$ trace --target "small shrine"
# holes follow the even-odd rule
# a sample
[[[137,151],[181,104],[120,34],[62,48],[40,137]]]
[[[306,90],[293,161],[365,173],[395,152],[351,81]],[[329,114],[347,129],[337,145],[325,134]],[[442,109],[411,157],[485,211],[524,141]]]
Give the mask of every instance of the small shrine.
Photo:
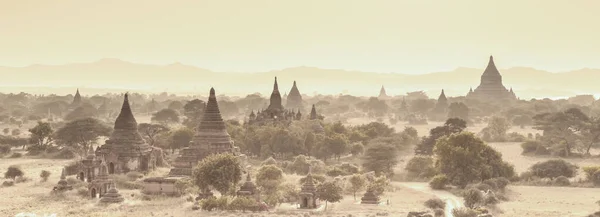
[[[310,167],[309,166],[309,171],[307,176],[306,176],[304,184],[302,185],[301,190],[299,193],[300,209],[313,209],[317,208],[317,202],[316,187],[314,183]]]
[[[246,196],[251,197],[253,196],[257,198],[258,201],[258,199],[259,193],[256,186],[252,181],[250,176],[250,172],[247,172],[246,182],[242,185],[240,189],[237,193],[238,196]]]
[[[369,187],[362,198],[361,199],[361,204],[379,204],[380,202],[380,198],[376,195],[374,193],[372,189],[372,188]]]
[[[110,186],[111,180],[108,175],[108,169],[105,161],[103,159],[100,164],[100,170],[98,176],[93,179],[88,186],[88,190],[90,193],[91,198],[102,197],[108,192]]]
[[[101,203],[120,203],[124,201],[124,199],[120,193],[118,191],[114,183],[111,183],[108,191],[100,200]]]
[[[61,191],[72,190],[73,188],[71,185],[70,186],[66,180],[66,173],[64,168],[63,167],[60,179],[56,186],[53,189],[53,191]]]

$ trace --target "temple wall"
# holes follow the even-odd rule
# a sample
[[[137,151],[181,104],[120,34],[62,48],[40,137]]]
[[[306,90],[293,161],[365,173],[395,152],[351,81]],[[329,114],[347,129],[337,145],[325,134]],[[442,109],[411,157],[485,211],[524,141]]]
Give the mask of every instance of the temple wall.
[[[177,192],[176,188],[174,183],[162,182],[144,182],[143,187],[144,185],[143,193],[148,194],[168,194],[166,195],[176,194]]]

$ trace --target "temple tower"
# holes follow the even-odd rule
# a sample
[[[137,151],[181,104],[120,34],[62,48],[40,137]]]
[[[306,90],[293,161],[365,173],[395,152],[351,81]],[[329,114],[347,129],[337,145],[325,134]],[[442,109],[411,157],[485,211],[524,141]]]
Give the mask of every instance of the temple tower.
[[[76,94],[75,93],[73,101],[71,105],[74,107],[80,106],[82,102],[82,99],[80,94],[79,89],[77,89]]]
[[[317,202],[316,187],[314,183],[310,167],[309,166],[309,171],[307,175],[299,193],[299,197],[300,207],[302,209],[313,209],[317,207]]]
[[[220,113],[214,88],[211,88],[209,98],[201,121],[196,130],[195,136],[190,143],[190,146],[182,150],[180,156],[175,161],[172,169],[170,170],[169,176],[191,176],[193,166],[194,166],[208,155],[228,152],[233,153],[233,141],[228,133],[224,122]]]
[[[448,107],[448,103],[447,96],[446,98],[443,88],[441,92],[441,93],[438,98],[436,105],[434,109],[434,112],[441,113],[445,112]]]
[[[118,173],[125,173],[133,170],[138,171],[147,171],[150,169],[154,169],[156,158],[152,154],[152,147],[146,143],[138,131],[138,125],[136,120],[132,113],[128,98],[128,94],[126,92],[120,113],[116,119],[113,132],[109,139],[96,151],[96,155],[104,156],[107,162],[109,174]]]
[[[494,101],[506,99],[513,100],[517,97],[512,95],[505,87],[502,82],[502,77],[497,68],[494,61],[493,56],[490,56],[488,64],[486,68],[481,76],[480,85],[473,91],[468,94],[467,93],[467,97],[477,99],[483,101]]]
[[[303,100],[301,95],[297,87],[296,80],[295,82],[294,80],[293,85],[288,96],[287,95],[286,108],[291,109],[295,109],[302,110],[303,108]]]
[[[314,120],[318,119],[318,115],[316,111],[315,105],[313,104],[311,109],[310,116],[310,120]]]
[[[389,98],[383,85],[382,84],[378,98],[381,99],[385,99]]]
[[[267,109],[268,110],[283,110],[282,99],[278,88],[277,77],[275,77],[275,79],[272,93],[270,97],[270,103]]]

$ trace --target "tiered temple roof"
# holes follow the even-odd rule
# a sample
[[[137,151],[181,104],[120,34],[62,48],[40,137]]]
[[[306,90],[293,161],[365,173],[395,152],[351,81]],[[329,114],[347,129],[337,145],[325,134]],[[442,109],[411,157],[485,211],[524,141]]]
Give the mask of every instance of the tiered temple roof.
[[[253,195],[256,193],[257,189],[256,185],[252,182],[250,175],[250,172],[247,172],[246,182],[241,186],[239,191],[238,192],[237,191],[238,195],[243,195],[248,196]]]
[[[233,142],[227,131],[226,127],[219,110],[214,88],[211,88],[209,97],[203,116],[189,147],[182,150],[180,156],[175,160],[174,165],[169,174],[171,176],[190,176],[192,173],[192,167],[208,155],[229,152],[233,152]]]
[[[467,96],[469,98],[473,98],[484,101],[496,100],[500,100],[507,99],[512,100],[516,99],[516,95],[510,93],[510,91],[506,89],[502,82],[502,77],[495,65],[493,58],[493,56],[490,56],[489,63],[481,77],[481,81],[479,86],[475,90],[471,92],[471,90]]]
[[[286,108],[291,109],[303,110],[303,100],[301,95],[297,87],[296,80],[295,82],[294,80],[293,85],[288,96],[287,95]]]
[[[112,152],[120,156],[137,157],[152,151],[152,148],[144,140],[138,131],[137,127],[138,125],[136,120],[132,113],[128,98],[128,94],[124,94],[124,101],[120,113],[115,121],[113,133],[105,143],[105,144],[100,147],[97,154],[103,155]]]

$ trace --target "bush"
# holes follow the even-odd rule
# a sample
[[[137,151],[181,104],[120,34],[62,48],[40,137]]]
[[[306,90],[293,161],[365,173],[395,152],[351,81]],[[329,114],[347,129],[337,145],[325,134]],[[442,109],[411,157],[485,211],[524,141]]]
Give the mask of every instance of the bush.
[[[135,181],[143,177],[144,175],[142,173],[135,171],[131,171],[126,174],[127,178],[131,181]]]
[[[568,178],[564,176],[561,176],[557,177],[554,181],[554,185],[561,186],[569,186],[570,184],[570,182]]]
[[[445,216],[445,212],[444,209],[434,209],[434,216],[437,217],[443,217]]]
[[[7,187],[14,186],[14,181],[10,180],[6,180],[8,181],[4,181],[2,184],[3,187]]]
[[[258,204],[255,200],[248,197],[237,197],[233,200],[232,200],[228,207],[229,210],[240,210],[244,211],[249,210],[256,210],[257,206],[258,208]]]
[[[497,197],[493,194],[487,194],[484,199],[483,202],[486,205],[493,205],[498,203],[499,201]]]
[[[487,184],[483,183],[478,183],[480,184],[476,184],[474,187],[479,190],[486,192],[489,190],[493,191],[494,190],[493,187]]]
[[[429,184],[432,189],[440,190],[445,188],[448,183],[449,180],[448,179],[445,175],[441,174],[433,177]]]
[[[508,186],[510,184],[510,180],[504,177],[497,177],[499,178],[494,178],[490,180],[494,181],[497,187],[497,189],[504,191],[507,185]]]
[[[464,202],[466,207],[473,208],[478,204],[481,204],[483,201],[483,195],[480,190],[472,188],[467,190],[463,193]]]
[[[442,199],[438,198],[433,198],[428,200],[423,204],[427,207],[434,210],[437,209],[445,209],[446,203]]]
[[[430,178],[434,176],[436,172],[435,171],[433,163],[433,158],[428,156],[415,156],[408,162],[405,168],[411,175],[416,176],[422,178]]]
[[[71,148],[63,148],[57,151],[57,153],[51,158],[58,159],[73,159],[77,157],[78,155],[77,151]],[[55,153],[53,152],[57,149],[53,148],[48,148],[46,151],[46,153]]]
[[[600,171],[600,166],[584,166],[586,167],[582,167],[582,169],[584,172],[586,176],[587,180],[592,181],[593,181],[594,177],[594,174],[598,171]]]
[[[9,178],[14,180],[18,177],[20,177],[24,175],[23,171],[17,166],[11,165],[13,166],[9,166],[9,167],[6,172],[5,171],[4,178],[10,179]]]
[[[489,186],[491,190],[495,191],[498,190],[498,186],[495,180],[493,179],[489,179],[484,181],[481,183]]]
[[[321,183],[325,181],[326,179],[326,177],[322,175],[314,174],[312,174],[313,182],[314,180],[315,184]],[[300,185],[304,184],[305,180],[306,182],[306,177],[304,177],[300,179],[299,182]]]
[[[544,162],[540,162],[535,164],[530,167],[530,170],[532,173],[534,175],[541,178],[548,178],[553,179],[560,176],[564,176],[569,178],[574,177],[577,173],[578,166],[565,161],[561,159],[557,159],[553,160],[549,160]]]
[[[84,187],[81,187],[77,189],[77,195],[84,197],[89,197],[89,192],[88,188]]]
[[[51,173],[50,172],[46,170],[42,170],[40,174],[40,178],[41,177],[43,182],[46,182],[48,179]]]
[[[468,208],[463,207],[461,208],[457,208],[452,210],[452,213],[454,217],[477,217],[477,213],[473,210]]]
[[[211,197],[206,199],[201,200],[200,205],[201,203],[201,208],[202,210],[211,211],[217,208],[218,207],[217,200],[215,197]]]
[[[272,157],[270,157],[268,158],[262,162],[261,166],[268,165],[277,165],[277,161]]]
[[[31,179],[27,177],[23,176],[20,176],[15,179],[15,183],[23,183],[31,181]]]
[[[23,156],[21,153],[18,153],[17,152],[13,153],[10,157],[11,158],[19,158]]]
[[[0,147],[0,156],[10,153],[11,150],[11,146],[9,145],[1,144]]]

